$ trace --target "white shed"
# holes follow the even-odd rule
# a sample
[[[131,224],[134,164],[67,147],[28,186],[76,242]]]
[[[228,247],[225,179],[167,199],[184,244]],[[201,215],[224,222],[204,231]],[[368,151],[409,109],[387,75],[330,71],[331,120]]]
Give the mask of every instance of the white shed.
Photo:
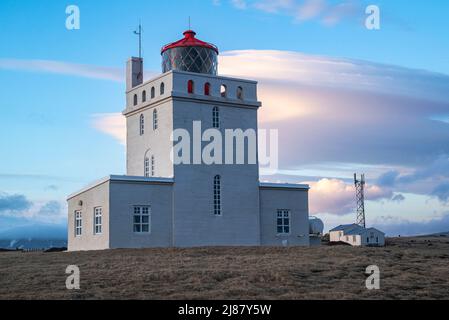
[[[356,224],[352,224],[348,225],[342,225],[335,228],[330,231],[330,242],[342,242],[347,243],[353,246],[385,246],[385,234],[379,230],[374,228],[364,228]]]

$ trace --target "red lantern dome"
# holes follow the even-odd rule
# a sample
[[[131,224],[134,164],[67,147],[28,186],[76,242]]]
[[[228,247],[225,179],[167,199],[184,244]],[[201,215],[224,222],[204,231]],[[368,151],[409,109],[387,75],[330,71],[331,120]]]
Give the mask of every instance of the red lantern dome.
[[[196,34],[193,30],[184,31],[184,38],[180,40],[163,47],[161,51],[163,61],[162,62],[162,68],[164,73],[173,70],[177,70],[191,72],[211,74],[217,75],[218,59],[219,50],[215,45],[202,41],[196,38]]]

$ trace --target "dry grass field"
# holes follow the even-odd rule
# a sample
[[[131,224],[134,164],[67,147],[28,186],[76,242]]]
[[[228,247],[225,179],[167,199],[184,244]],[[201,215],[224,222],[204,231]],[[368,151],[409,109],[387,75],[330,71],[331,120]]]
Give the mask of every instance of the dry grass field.
[[[390,239],[387,248],[354,248],[345,246],[310,248],[220,248],[117,250],[101,252],[67,253],[0,253],[0,299],[291,299],[449,299],[449,238],[414,238]],[[365,268],[370,265],[378,265],[381,271],[381,291],[368,291],[365,287]],[[81,272],[81,290],[69,292],[65,287],[66,275],[65,270],[68,265],[78,265]]]

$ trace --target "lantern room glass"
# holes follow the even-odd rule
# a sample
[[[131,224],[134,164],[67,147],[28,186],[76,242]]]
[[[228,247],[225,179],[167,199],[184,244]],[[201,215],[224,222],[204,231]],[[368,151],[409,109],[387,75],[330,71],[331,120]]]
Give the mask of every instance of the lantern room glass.
[[[198,73],[217,75],[218,64],[217,53],[215,50],[208,48],[193,46],[195,47],[177,47],[166,50],[162,55],[162,67],[163,73],[167,72],[171,70],[175,70]]]

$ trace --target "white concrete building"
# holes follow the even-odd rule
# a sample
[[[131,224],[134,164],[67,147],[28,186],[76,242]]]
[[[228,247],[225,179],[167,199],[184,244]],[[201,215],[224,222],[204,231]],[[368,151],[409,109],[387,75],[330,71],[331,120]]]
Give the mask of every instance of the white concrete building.
[[[174,130],[185,129],[191,136],[195,135],[194,121],[201,121],[202,130],[213,128],[223,133],[227,129],[258,130],[257,114],[261,104],[257,98],[257,85],[255,81],[217,76],[217,47],[196,39],[194,31],[186,31],[183,39],[163,48],[163,74],[143,84],[143,59],[131,58],[127,65],[127,80],[126,107],[123,113],[127,121],[127,176],[109,176],[73,194],[68,197],[68,251],[122,248],[220,246],[277,246],[281,245],[310,246],[309,233],[308,185],[276,184],[260,183],[258,156],[256,151],[256,162],[240,164],[206,164],[191,154],[181,154],[196,164],[176,164],[172,161],[175,142],[171,138]]]
[[[349,225],[342,225],[330,230],[329,237],[330,235],[330,242],[342,242],[347,243],[353,246],[385,246],[385,234],[382,232],[374,228],[364,228],[356,224],[351,224]]]

